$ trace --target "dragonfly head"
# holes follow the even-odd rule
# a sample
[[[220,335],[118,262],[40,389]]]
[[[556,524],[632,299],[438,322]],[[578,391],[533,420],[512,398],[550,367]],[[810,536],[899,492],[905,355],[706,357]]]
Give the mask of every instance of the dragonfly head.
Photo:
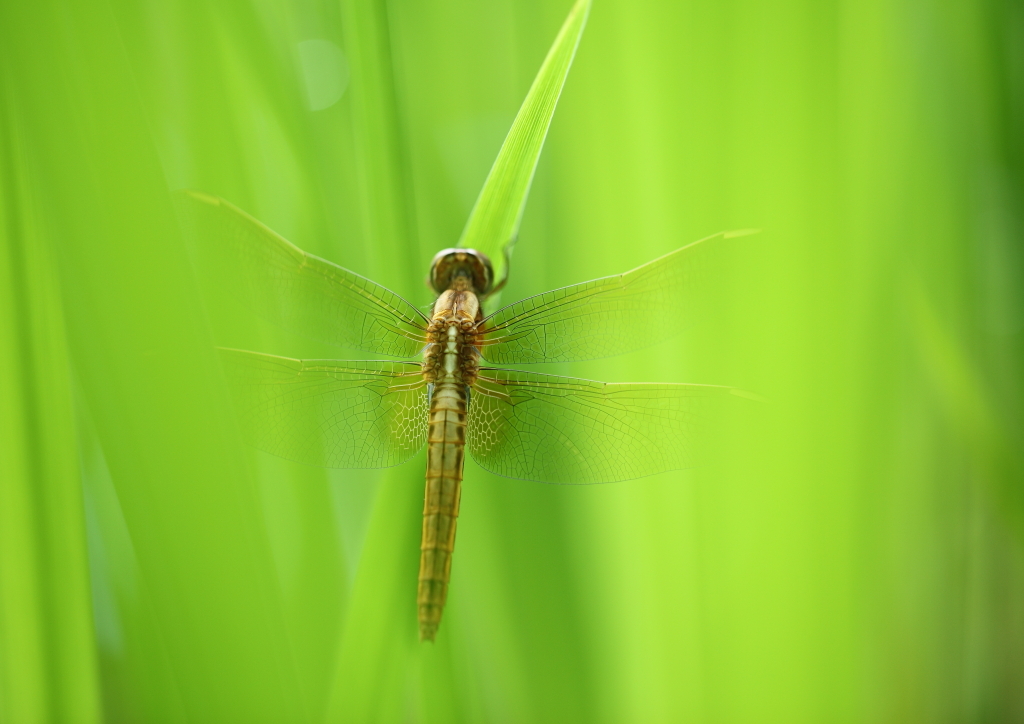
[[[449,248],[438,252],[431,263],[429,284],[438,295],[449,289],[460,276],[467,279],[471,289],[478,297],[484,297],[492,290],[494,276],[492,264],[486,255],[474,249],[462,248]]]

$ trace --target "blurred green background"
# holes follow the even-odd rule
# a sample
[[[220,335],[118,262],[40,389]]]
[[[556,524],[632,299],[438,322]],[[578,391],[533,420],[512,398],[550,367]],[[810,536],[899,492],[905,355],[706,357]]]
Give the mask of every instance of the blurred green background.
[[[431,300],[423,281],[432,253],[455,243],[491,162],[566,12],[569,0],[362,0],[221,3],[33,0],[0,9],[0,722],[1024,722],[1024,244],[1024,14],[1010,0],[682,0],[596,0],[544,150],[512,264],[505,301],[627,269],[723,228],[764,228],[729,278],[731,304],[713,320],[645,353],[542,370],[612,381],[672,381],[737,385],[769,398],[719,465],[610,486],[558,487],[494,478],[468,462],[450,598],[436,646],[418,644],[414,611],[424,456],[391,471],[322,471],[250,451],[238,436],[213,347],[220,344],[297,357],[359,357],[269,327],[196,281],[168,192],[185,186],[225,197],[299,245],[425,304]]]

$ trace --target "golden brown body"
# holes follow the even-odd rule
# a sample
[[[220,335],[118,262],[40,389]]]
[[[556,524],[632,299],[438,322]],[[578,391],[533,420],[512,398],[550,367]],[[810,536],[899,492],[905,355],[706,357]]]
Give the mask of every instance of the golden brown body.
[[[472,326],[482,317],[479,302],[466,275],[452,278],[451,288],[441,294],[435,303],[428,331],[429,339],[424,355],[423,374],[433,386],[429,414],[426,484],[417,603],[421,640],[434,640],[447,595],[460,500],[469,398],[468,388],[477,374],[479,355]]]
[[[304,252],[225,201],[187,191],[178,197],[192,231],[216,234],[203,244],[223,283],[236,294],[245,295],[269,318],[327,342],[406,359],[425,349],[422,365],[387,361],[300,360],[239,350],[221,350],[246,437],[256,447],[289,460],[331,468],[382,468],[406,462],[430,439],[418,592],[419,629],[423,640],[434,640],[446,601],[459,506],[464,450],[484,469],[509,478],[579,485],[626,480],[694,466],[730,399],[757,397],[732,388],[710,385],[605,383],[491,367],[482,372],[476,364],[483,348],[491,364],[521,364],[596,359],[660,339],[680,309],[697,316],[712,305],[713,269],[727,259],[729,240],[750,232],[716,234],[621,275],[606,277],[527,298],[482,318],[479,303],[501,287],[485,254],[459,247],[438,252],[430,267],[429,284],[438,296],[430,319],[396,294],[359,275]],[[242,275],[232,264],[243,261]]]

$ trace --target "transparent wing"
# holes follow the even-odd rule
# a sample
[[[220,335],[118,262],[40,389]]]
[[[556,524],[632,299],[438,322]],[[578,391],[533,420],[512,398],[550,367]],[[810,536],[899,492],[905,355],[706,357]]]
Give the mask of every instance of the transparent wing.
[[[745,394],[728,387],[681,384],[612,384],[580,379],[484,367],[472,388],[466,442],[473,459],[482,467],[500,476],[560,484],[581,484],[621,481],[694,466],[706,458],[712,435],[728,403]]]
[[[175,196],[182,220],[196,248],[202,270],[208,282],[240,296],[262,316],[287,328],[328,343],[395,357],[412,357],[419,353],[425,342],[426,317],[414,306],[391,291],[359,275],[303,251],[252,217],[224,200],[192,191],[180,191]]]
[[[419,364],[383,361],[298,360],[239,350],[220,350],[232,392],[247,440],[256,447],[272,454],[303,463],[332,468],[381,468],[400,464],[417,452],[426,441],[428,412],[427,389]]]
[[[679,319],[694,321],[702,316],[723,266],[721,262],[730,239],[749,234],[752,230],[720,233],[694,243],[626,273],[562,288],[522,300],[497,311],[479,324],[483,358],[493,363],[520,364],[585,360],[606,357],[647,346],[663,339],[674,330],[680,329]]]

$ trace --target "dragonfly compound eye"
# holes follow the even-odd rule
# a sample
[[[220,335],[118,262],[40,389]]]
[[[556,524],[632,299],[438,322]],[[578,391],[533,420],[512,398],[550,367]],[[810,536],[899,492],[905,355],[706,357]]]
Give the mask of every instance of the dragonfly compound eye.
[[[459,276],[466,276],[471,282],[473,291],[480,296],[484,296],[491,290],[493,283],[493,269],[490,261],[486,255],[473,249],[449,248],[437,253],[432,262],[430,272],[430,284],[436,293],[440,294],[451,287],[453,280]]]

